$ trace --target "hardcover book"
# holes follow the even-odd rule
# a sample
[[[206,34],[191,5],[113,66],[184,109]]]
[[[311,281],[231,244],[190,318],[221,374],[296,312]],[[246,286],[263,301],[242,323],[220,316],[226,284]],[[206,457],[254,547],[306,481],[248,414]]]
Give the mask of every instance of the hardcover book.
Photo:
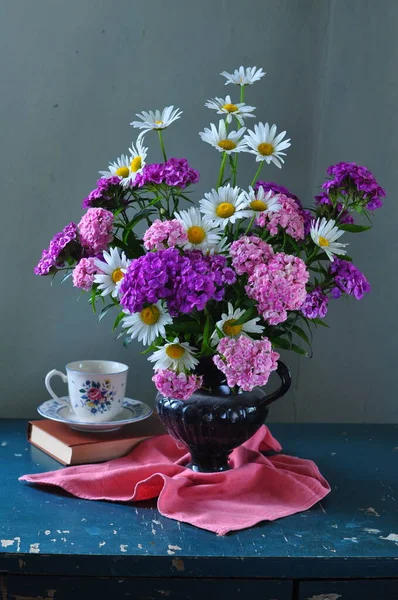
[[[123,427],[119,430],[114,432],[91,433],[75,431],[62,423],[45,419],[30,421],[28,425],[27,436],[29,442],[64,465],[73,465],[106,461],[126,455],[139,443],[148,438],[165,433],[163,426],[155,414],[147,419]]]

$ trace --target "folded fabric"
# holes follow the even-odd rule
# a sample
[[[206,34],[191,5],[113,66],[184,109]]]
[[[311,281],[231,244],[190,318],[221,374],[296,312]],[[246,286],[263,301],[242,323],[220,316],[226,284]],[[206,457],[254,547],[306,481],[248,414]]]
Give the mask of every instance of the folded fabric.
[[[260,430],[247,442],[233,451],[230,460],[231,470],[218,473],[196,473],[184,467],[190,460],[190,455],[178,446],[172,437],[164,435],[146,440],[125,457],[98,464],[75,466],[51,472],[23,476],[19,480],[37,484],[57,486],[80,498],[91,500],[126,501],[139,501],[158,498],[157,507],[162,515],[223,535],[231,531],[244,529],[265,520],[271,521],[308,509],[327,495],[331,489],[312,461],[280,454],[266,457],[261,452],[281,451],[281,446],[264,425]]]

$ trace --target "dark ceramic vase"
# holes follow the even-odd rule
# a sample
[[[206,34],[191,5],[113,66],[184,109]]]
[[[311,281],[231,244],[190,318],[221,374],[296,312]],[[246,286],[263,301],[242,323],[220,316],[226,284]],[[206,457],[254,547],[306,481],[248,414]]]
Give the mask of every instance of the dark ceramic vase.
[[[291,375],[286,365],[278,360],[277,373],[281,380],[281,385],[277,390],[269,394],[259,387],[254,388],[251,392],[232,393],[231,389],[227,386],[224,374],[219,371],[212,361],[211,356],[200,360],[196,371],[204,377],[203,385],[205,389],[200,389],[186,401],[167,398],[158,393],[156,400],[158,415],[169,433],[187,447],[191,455],[191,462],[186,466],[197,472],[216,472],[229,470],[228,458],[231,451],[252,437],[258,430],[267,418],[270,404],[285,394],[291,385]]]

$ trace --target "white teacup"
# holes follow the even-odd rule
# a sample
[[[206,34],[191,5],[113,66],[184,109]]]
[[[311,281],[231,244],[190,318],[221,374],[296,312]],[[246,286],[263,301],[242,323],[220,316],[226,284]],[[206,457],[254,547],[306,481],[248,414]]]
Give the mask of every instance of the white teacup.
[[[72,362],[66,365],[67,375],[55,369],[49,372],[45,378],[45,385],[52,398],[60,400],[52,389],[50,383],[51,378],[55,375],[59,375],[68,386],[71,408],[80,422],[97,423],[113,420],[121,410],[126,388],[128,366],[119,362],[100,360],[85,360]]]

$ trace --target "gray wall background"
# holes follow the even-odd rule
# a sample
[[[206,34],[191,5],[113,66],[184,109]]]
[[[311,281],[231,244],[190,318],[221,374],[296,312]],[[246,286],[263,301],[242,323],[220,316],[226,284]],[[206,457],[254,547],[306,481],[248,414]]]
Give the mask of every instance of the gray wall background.
[[[398,284],[396,276],[397,172],[395,165],[397,132],[397,48],[398,4],[393,0],[245,0],[202,0],[198,2],[179,0],[35,0],[5,0],[1,1],[0,48],[2,91],[0,96],[2,192],[2,233],[0,237],[2,268],[0,369],[2,385],[0,416],[33,417],[37,405],[48,397],[43,384],[45,372],[79,358],[112,358],[130,364],[129,395],[153,402],[152,369],[137,343],[126,349],[112,338],[110,315],[99,324],[76,289],[33,276],[32,269],[52,235],[71,220],[80,220],[82,198],[94,187],[98,171],[127,149],[137,133],[128,126],[136,111],[173,104],[184,109],[184,116],[165,135],[169,155],[184,155],[203,173],[197,197],[216,182],[215,153],[197,135],[215,116],[203,105],[207,98],[237,91],[225,86],[219,72],[243,65],[263,66],[268,76],[247,90],[247,102],[256,106],[258,119],[276,123],[293,138],[286,165],[281,172],[274,166],[264,169],[264,177],[285,184],[309,205],[329,163],[349,159],[367,165],[387,189],[389,197],[384,208],[375,215],[375,229],[358,237],[350,236],[350,252],[371,281],[374,292],[361,302],[335,302],[329,310],[330,330],[319,330],[314,343],[314,356],[310,361],[286,355],[295,377],[292,392],[272,408],[272,420],[385,422],[398,421],[397,385],[395,371],[396,341],[395,309]],[[242,160],[241,183],[252,180],[254,163],[247,156]],[[150,143],[150,161],[160,160],[155,137]]]

